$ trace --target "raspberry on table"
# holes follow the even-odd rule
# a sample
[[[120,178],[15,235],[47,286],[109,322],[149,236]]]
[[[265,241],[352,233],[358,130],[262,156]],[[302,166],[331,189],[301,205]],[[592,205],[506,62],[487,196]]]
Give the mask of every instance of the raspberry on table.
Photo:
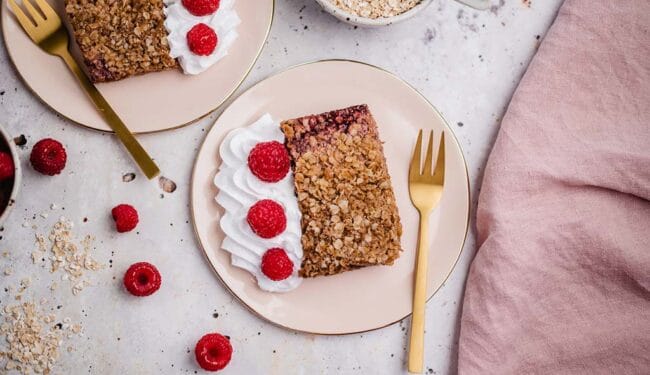
[[[123,283],[125,287],[132,295],[140,297],[151,295],[160,288],[162,279],[160,273],[154,265],[146,262],[139,262],[130,266],[127,270],[124,276]]]
[[[30,157],[30,161],[34,169],[39,172],[46,175],[53,176],[59,174],[65,167],[67,159],[66,151],[63,145],[59,142],[51,138],[47,138],[39,141],[33,146]]]
[[[204,16],[209,15],[217,11],[220,4],[220,0],[182,0],[182,4],[188,11],[190,13],[195,16]]]
[[[266,251],[262,259],[261,267],[262,273],[272,280],[279,281],[288,278],[293,273],[294,265],[284,249],[280,248],[273,248]]]
[[[15,166],[13,160],[12,155],[6,152],[0,151],[0,182],[7,180],[13,177],[15,172]]]
[[[262,238],[267,239],[275,237],[283,232],[286,228],[287,221],[283,206],[273,200],[265,199],[257,202],[252,206],[250,208],[247,215],[247,221],[253,232]]]
[[[137,225],[139,221],[138,213],[136,209],[132,206],[127,204],[121,204],[116,206],[112,209],[111,213],[116,225],[116,230],[121,233],[130,231],[134,229]]]
[[[287,150],[282,143],[275,141],[258,143],[251,151],[248,157],[248,165],[252,173],[261,180],[267,182],[277,182],[283,179],[289,171],[290,167],[290,158]]]
[[[198,23],[187,32],[186,37],[190,51],[197,55],[204,56],[210,55],[216,48],[218,41],[217,35],[211,27],[203,23]]]
[[[198,363],[205,371],[219,371],[227,366],[231,359],[233,350],[229,339],[218,333],[211,333],[203,336],[197,343],[195,347],[195,356]]]

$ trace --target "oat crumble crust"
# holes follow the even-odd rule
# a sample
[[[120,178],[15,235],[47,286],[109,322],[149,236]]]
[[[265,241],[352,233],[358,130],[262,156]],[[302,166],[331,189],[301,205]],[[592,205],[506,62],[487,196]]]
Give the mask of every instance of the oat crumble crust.
[[[356,268],[373,265],[390,265],[399,257],[402,228],[393,190],[376,124],[367,106],[359,105],[343,109],[285,121],[280,124],[291,156],[296,191],[302,216],[302,242],[304,254],[300,272],[301,277],[313,277],[323,275],[332,275]]]
[[[170,56],[166,30],[164,26],[164,0],[65,0],[65,10],[73,30],[74,37],[82,53],[91,81],[96,82],[115,81],[131,76],[174,68],[178,66],[176,60]]]

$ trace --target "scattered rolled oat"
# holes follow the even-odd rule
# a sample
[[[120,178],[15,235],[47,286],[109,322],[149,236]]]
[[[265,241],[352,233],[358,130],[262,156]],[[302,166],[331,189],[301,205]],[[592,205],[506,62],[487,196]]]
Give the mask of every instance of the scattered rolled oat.
[[[129,182],[133,181],[136,177],[135,173],[127,173],[122,176],[122,181],[125,182]]]
[[[25,278],[20,281],[20,288],[18,289],[18,293],[21,293],[31,286],[32,282],[31,278]]]
[[[177,187],[175,182],[170,179],[163,176],[162,175],[159,179],[159,185],[162,190],[167,193],[171,193],[175,191]]]
[[[0,353],[0,358],[6,358],[5,370],[16,370],[21,373],[26,374],[36,373],[41,374],[50,374],[53,367],[59,357],[59,349],[65,337],[70,337],[81,332],[81,326],[77,324],[53,324],[56,319],[55,314],[46,314],[42,311],[32,302],[24,302],[16,305],[7,306],[2,310],[3,322],[0,326],[0,332],[4,336],[6,343]]]
[[[91,257],[90,253],[94,237],[87,235],[78,245],[72,232],[73,223],[62,216],[53,226],[47,238],[45,236],[37,234],[36,238],[37,250],[32,253],[32,261],[35,262],[40,259],[50,259],[50,273],[61,270],[65,272],[62,276],[62,280],[68,280],[72,285],[72,291],[75,296],[86,286],[89,285],[88,281],[82,279],[86,270],[97,270],[103,267]],[[48,257],[48,250],[50,254]]]
[[[396,16],[409,10],[419,4],[422,0],[328,0],[334,5],[343,10],[361,17],[374,19],[379,18],[387,18]]]

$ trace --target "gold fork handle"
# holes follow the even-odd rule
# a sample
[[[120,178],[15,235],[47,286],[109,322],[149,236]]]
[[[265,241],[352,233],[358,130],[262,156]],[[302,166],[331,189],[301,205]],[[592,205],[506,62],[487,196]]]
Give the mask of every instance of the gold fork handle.
[[[126,148],[148,179],[152,179],[160,173],[159,168],[123,122],[113,110],[108,103],[82,70],[70,54],[67,49],[58,50],[58,55],[62,58],[70,69],[74,74],[83,88],[106,121]]]
[[[408,364],[408,371],[412,373],[422,373],[423,369],[424,349],[424,333],[425,311],[427,283],[428,253],[428,229],[429,213],[420,212],[420,222],[418,248],[416,262],[415,285],[413,300],[413,311],[411,323]]]

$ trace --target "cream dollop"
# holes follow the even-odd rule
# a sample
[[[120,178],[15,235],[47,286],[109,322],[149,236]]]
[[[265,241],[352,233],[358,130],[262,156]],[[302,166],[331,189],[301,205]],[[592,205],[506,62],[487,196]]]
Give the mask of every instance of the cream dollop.
[[[220,189],[215,200],[224,208],[225,213],[220,220],[220,225],[226,236],[221,247],[230,253],[232,264],[246,270],[255,276],[261,289],[273,292],[285,292],[296,288],[302,280],[297,273],[301,263],[303,252],[301,241],[301,216],[294,190],[293,175],[290,171],[285,178],[276,183],[267,183],[257,178],[249,169],[247,160],[250,152],[257,143],[272,141],[284,142],[284,136],[279,126],[268,113],[249,126],[233,130],[227,134],[220,147],[220,154],[222,161],[213,183]],[[284,207],[287,220],[287,226],[284,232],[272,239],[264,239],[256,235],[247,223],[246,217],[249,209],[253,204],[262,199],[273,199]],[[267,250],[275,247],[283,248],[294,265],[294,272],[289,278],[279,281],[272,281],[261,272],[261,258]]]
[[[185,74],[199,74],[227,55],[228,51],[238,36],[236,28],[241,21],[233,8],[234,0],[221,0],[219,8],[216,12],[210,15],[199,17],[192,15],[182,4],[182,0],[165,0],[165,14],[166,18],[164,24],[168,33],[167,37],[170,49],[170,54],[173,58],[177,58]],[[216,32],[218,40],[216,49],[209,56],[202,56],[192,53],[188,47],[186,33],[194,26],[199,23],[203,23],[209,26]]]

